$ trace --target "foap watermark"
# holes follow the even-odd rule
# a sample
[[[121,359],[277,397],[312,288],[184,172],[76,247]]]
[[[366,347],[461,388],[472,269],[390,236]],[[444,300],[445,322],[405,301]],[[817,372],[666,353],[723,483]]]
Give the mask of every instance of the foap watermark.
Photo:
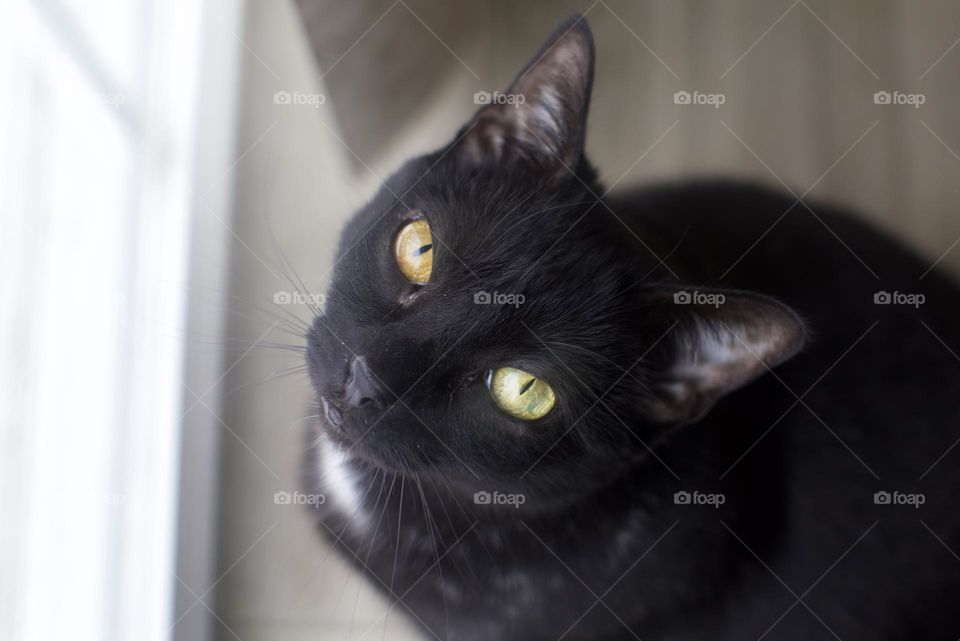
[[[518,508],[526,502],[525,494],[516,493],[502,493],[498,491],[491,492],[485,491],[479,491],[474,494],[474,502],[476,505],[509,506]]]
[[[482,290],[474,293],[474,304],[483,305],[509,305],[517,308],[525,302],[525,295],[516,293],[490,292]]]
[[[118,508],[127,503],[127,496],[125,493],[115,492],[109,492],[111,493],[106,493],[101,496],[103,503],[112,508]]]
[[[677,505],[686,505],[711,506],[717,509],[726,502],[726,498],[724,494],[720,493],[704,493],[697,491],[690,492],[688,491],[679,491],[674,494],[674,503]]]
[[[114,93],[102,93],[98,95],[98,101],[103,105],[115,107],[120,107],[126,103],[126,98],[124,94]]]
[[[918,308],[925,303],[925,295],[921,293],[905,293],[897,291],[892,292],[882,291],[874,292],[874,304],[879,305],[904,305],[911,306]]]
[[[479,91],[474,94],[473,99],[474,103],[481,106],[490,105],[510,105],[517,108],[526,102],[525,94],[509,94],[496,91],[492,93],[485,91]]]
[[[292,492],[284,491],[279,491],[274,494],[273,499],[274,504],[279,505],[296,505],[317,506],[322,505],[326,502],[326,498],[324,494],[316,494],[304,493],[297,491]]]
[[[890,492],[890,491],[881,490],[873,494],[873,500],[875,505],[888,505],[911,506],[918,510],[926,501],[926,496],[922,493],[905,493],[897,491]]]
[[[706,93],[698,91],[689,92],[681,90],[674,93],[673,98],[674,105],[703,105],[712,106],[717,109],[727,101],[724,93]]]
[[[273,98],[274,103],[278,105],[293,105],[298,106],[300,105],[318,108],[325,103],[326,99],[324,94],[318,93],[308,93],[297,91],[290,92],[282,90],[274,93]]]
[[[898,91],[889,92],[881,90],[874,93],[873,102],[878,105],[901,105],[912,106],[917,109],[926,102],[926,96],[922,93],[906,93]]]
[[[687,291],[674,292],[674,303],[680,305],[696,304],[699,305],[709,305],[717,308],[725,303],[725,295],[721,293],[711,292]]]
[[[305,294],[300,292],[280,291],[274,292],[273,300],[275,305],[306,305],[316,307],[322,307],[325,302],[325,296],[322,294]]]

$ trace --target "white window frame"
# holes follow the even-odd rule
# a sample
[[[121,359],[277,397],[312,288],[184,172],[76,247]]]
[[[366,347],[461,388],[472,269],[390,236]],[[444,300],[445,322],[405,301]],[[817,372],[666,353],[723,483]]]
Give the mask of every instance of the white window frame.
[[[213,635],[208,615],[176,621],[185,593],[204,593],[214,582],[218,422],[212,413],[180,415],[196,389],[213,408],[223,351],[220,336],[225,299],[234,132],[244,0],[204,0],[166,3],[161,0],[124,0],[141,8],[129,54],[143,58],[132,80],[116,77],[76,10],[58,0],[6,0],[0,7],[0,202],[0,334],[0,476],[0,638],[23,641],[69,638],[73,641],[165,641],[173,638],[203,641]],[[44,201],[48,177],[63,175],[63,163],[78,163],[82,150],[72,149],[64,157],[30,158],[37,132],[46,132],[44,94],[31,90],[34,72],[58,89],[57,74],[67,74],[89,107],[91,95],[108,103],[110,133],[124,150],[123,172],[97,174],[104,192],[114,189],[125,198],[120,226],[76,237],[77,255],[95,256],[100,249],[121,267],[109,272],[109,283],[96,282],[110,266],[76,264],[47,249],[54,235],[62,243],[66,228],[85,216],[92,229],[101,221],[95,212],[69,212],[61,195]],[[110,286],[108,302],[56,308],[56,274],[90,274],[89,290]],[[63,398],[82,398],[88,387],[96,393],[97,418],[59,406]],[[109,324],[112,340],[84,336],[84,322]],[[83,373],[72,378],[56,376],[61,363]],[[101,361],[90,346],[100,340],[104,348]],[[35,202],[51,202],[49,210],[35,210]],[[84,126],[65,118],[68,127]]]

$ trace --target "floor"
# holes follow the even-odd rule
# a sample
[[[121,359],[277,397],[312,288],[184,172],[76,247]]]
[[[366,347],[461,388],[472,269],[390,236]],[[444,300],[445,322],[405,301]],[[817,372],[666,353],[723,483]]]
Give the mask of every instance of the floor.
[[[307,4],[315,51],[293,0],[250,0],[243,42],[246,51],[238,154],[230,340],[236,343],[227,364],[222,463],[217,638],[247,641],[417,639],[412,628],[359,578],[321,544],[300,508],[274,504],[274,493],[297,489],[297,466],[310,390],[296,354],[268,348],[270,343],[298,343],[271,311],[275,295],[293,290],[279,265],[287,261],[313,292],[324,291],[340,226],[399,160],[443,143],[473,110],[472,93],[505,86],[557,20],[577,9],[586,11],[597,41],[598,64],[588,149],[608,184],[721,173],[790,187],[798,195],[846,203],[913,245],[932,263],[960,272],[960,217],[956,213],[960,197],[960,87],[954,80],[960,67],[960,9],[947,2],[852,1],[840,4],[819,0],[688,2],[605,0],[598,2],[442,2],[438,0]],[[723,94],[720,108],[673,103],[675,91]],[[923,95],[922,106],[875,104],[874,93],[881,91]],[[305,104],[277,104],[276,91],[303,95]],[[305,319],[306,307],[292,306],[287,309]]]

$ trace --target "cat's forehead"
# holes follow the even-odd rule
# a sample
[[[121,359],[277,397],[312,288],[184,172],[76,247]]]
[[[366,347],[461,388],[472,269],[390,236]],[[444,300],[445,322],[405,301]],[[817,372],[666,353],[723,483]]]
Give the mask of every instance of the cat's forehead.
[[[604,308],[597,299],[619,281],[613,270],[619,261],[609,260],[610,249],[590,214],[597,215],[595,196],[586,186],[570,180],[562,189],[539,176],[500,171],[468,171],[451,161],[427,157],[410,162],[392,176],[372,201],[353,219],[341,242],[342,266],[335,276],[336,289],[354,292],[347,300],[353,316],[369,323],[411,320],[430,332],[453,328],[460,332],[488,336],[494,341],[506,335],[505,328],[526,330],[515,322],[521,318],[529,329],[564,327],[574,307],[581,313],[601,314]],[[429,282],[419,288],[405,281],[396,264],[393,248],[399,233],[414,218],[428,221],[432,242],[432,269]]]
[[[448,157],[431,163],[432,158],[425,158],[412,163],[398,174],[398,184],[403,186],[403,195],[392,203],[394,216],[403,216],[406,210],[417,209],[429,220],[440,247],[455,251],[465,264],[482,268],[492,262],[497,267],[510,267],[502,262],[511,256],[536,253],[545,254],[549,247],[590,244],[584,236],[592,221],[580,215],[598,200],[586,184],[570,179],[559,189],[556,182],[536,172],[503,169],[469,170]]]

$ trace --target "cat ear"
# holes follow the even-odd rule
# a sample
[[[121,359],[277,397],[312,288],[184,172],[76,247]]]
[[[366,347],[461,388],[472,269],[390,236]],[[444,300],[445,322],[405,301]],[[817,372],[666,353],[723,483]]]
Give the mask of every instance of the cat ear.
[[[650,418],[657,423],[679,425],[698,421],[723,396],[748,383],[796,354],[806,342],[806,331],[802,320],[787,306],[761,295],[737,291],[662,289],[652,293],[646,318],[654,319],[649,331],[664,336],[649,358],[654,364],[647,407]]]
[[[524,68],[509,87],[502,93],[477,92],[474,99],[484,104],[461,132],[458,152],[464,161],[472,165],[527,163],[558,176],[576,170],[583,152],[586,121],[593,77],[594,49],[591,32],[583,16],[575,15],[561,23],[547,40],[540,51]]]

